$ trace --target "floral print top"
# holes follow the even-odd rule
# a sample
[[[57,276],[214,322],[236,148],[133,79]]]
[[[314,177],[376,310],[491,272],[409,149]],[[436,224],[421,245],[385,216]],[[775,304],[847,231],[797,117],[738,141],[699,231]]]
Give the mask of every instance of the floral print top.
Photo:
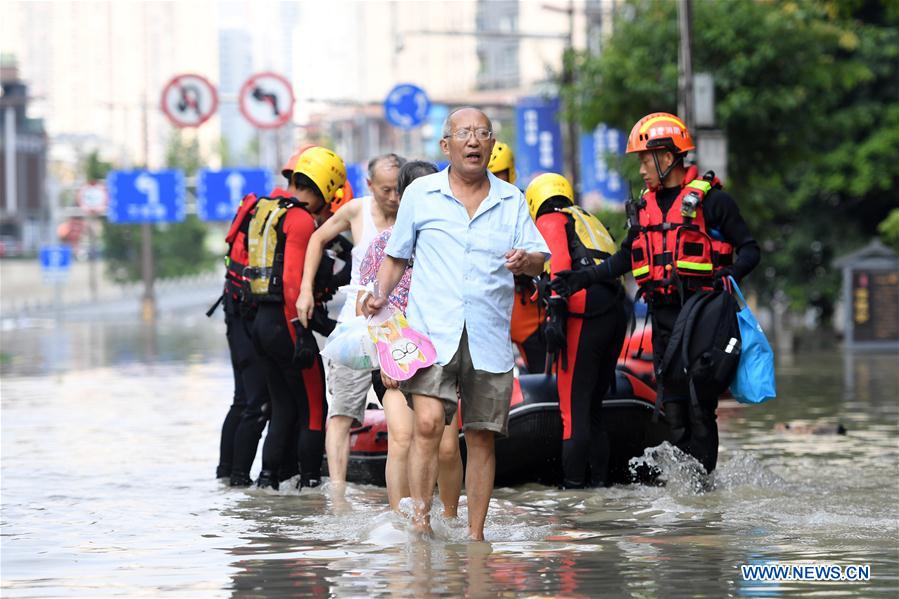
[[[375,281],[377,277],[377,273],[385,255],[385,250],[392,231],[392,227],[384,230],[371,242],[360,265],[360,284],[365,285]],[[408,302],[412,273],[412,267],[408,266],[399,282],[389,297],[388,302],[401,311],[405,312]]]

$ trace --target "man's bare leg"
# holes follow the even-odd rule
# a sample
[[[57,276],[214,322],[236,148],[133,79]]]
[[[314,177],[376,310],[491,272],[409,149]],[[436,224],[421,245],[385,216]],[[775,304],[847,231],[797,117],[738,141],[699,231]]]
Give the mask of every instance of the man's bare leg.
[[[326,431],[326,451],[331,488],[334,493],[341,495],[345,492],[347,467],[349,455],[349,432],[353,421],[352,417],[340,415],[330,417]]]
[[[388,449],[386,469],[385,473],[388,499],[391,510],[397,510],[401,498],[410,496],[409,478],[408,474],[409,466],[409,451],[412,438],[414,422],[414,414],[408,406],[404,395],[396,389],[388,389],[384,395],[383,402],[388,428]]]
[[[458,506],[463,480],[463,468],[459,445],[459,430],[455,419],[450,424],[445,426],[440,442],[438,456],[439,467],[437,480],[439,489],[439,495],[444,507],[443,517],[453,518],[457,516]]]
[[[495,470],[494,432],[487,430],[466,430],[465,434],[467,453],[467,466],[465,478],[465,484],[468,500],[469,539],[479,541],[484,540],[484,527],[490,499],[493,489]]]
[[[413,525],[418,532],[431,534],[430,511],[433,493],[438,471],[438,448],[444,428],[445,411],[442,401],[436,398],[422,395],[413,395],[414,429],[409,455],[409,479],[411,496],[413,501]]]

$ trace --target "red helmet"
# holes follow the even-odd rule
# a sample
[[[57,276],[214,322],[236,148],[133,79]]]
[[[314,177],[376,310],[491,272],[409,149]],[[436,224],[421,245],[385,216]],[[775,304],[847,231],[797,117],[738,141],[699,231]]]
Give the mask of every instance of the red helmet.
[[[282,168],[281,172],[289,184],[296,164],[298,159],[303,152],[312,147],[314,147],[314,144],[304,144],[289,158]]]
[[[670,151],[675,154],[682,154],[696,148],[689,132],[683,121],[673,114],[661,112],[649,114],[640,119],[633,127],[628,140],[626,152],[631,153],[648,150],[663,149]]]

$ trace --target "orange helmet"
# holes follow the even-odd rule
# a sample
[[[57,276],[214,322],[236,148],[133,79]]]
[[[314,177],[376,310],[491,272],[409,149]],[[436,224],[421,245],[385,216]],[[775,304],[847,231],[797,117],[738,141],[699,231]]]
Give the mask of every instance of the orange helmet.
[[[290,184],[291,177],[293,173],[294,167],[298,159],[303,152],[312,147],[314,147],[314,144],[304,144],[290,157],[281,169],[281,173]]]
[[[676,154],[682,154],[696,148],[689,132],[683,121],[673,114],[661,112],[647,114],[635,124],[629,136],[626,150],[627,154],[647,150],[664,149]]]
[[[330,203],[330,209],[332,213],[337,211],[340,207],[344,205],[354,198],[353,190],[350,182],[348,179],[344,184],[342,188],[340,188],[336,191],[334,199]]]

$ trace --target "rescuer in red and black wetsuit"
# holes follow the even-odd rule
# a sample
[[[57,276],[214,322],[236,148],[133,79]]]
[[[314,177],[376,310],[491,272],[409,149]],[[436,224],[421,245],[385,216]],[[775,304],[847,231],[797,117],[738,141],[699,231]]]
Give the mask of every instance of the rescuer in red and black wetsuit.
[[[346,173],[342,158],[322,147],[311,147],[301,154],[293,170],[294,199],[263,198],[258,201],[248,231],[248,266],[244,271],[251,297],[260,305],[252,329],[253,341],[263,361],[272,405],[271,422],[263,448],[262,469],[256,485],[278,489],[280,469],[290,457],[290,447],[296,447],[302,486],[317,486],[320,482],[327,408],[324,385],[324,374],[316,341],[311,330],[299,325],[295,306],[300,288],[307,244],[316,226],[314,215],[324,208],[344,186]]]
[[[553,356],[563,427],[562,451],[563,487],[570,488],[604,486],[608,481],[609,440],[602,419],[602,402],[614,378],[616,364],[628,322],[623,290],[618,280],[591,285],[565,299],[555,294],[548,298],[547,321],[544,330],[548,350]],[[536,177],[527,188],[526,197],[532,216],[551,253],[549,267],[551,280],[560,271],[590,268],[610,256],[616,247],[609,233],[598,219],[574,204],[573,188],[562,175],[548,173]]]
[[[700,178],[696,166],[685,167],[686,153],[696,147],[685,125],[677,116],[667,113],[652,113],[639,120],[630,133],[626,152],[639,154],[640,169],[646,188],[639,199],[628,204],[629,234],[615,255],[594,268],[558,273],[551,287],[564,296],[597,282],[613,280],[631,271],[649,307],[652,325],[653,354],[657,373],[677,318],[685,301],[696,292],[721,287],[721,280],[730,275],[739,281],[755,268],[760,259],[760,250],[732,197],[721,189],[720,183],[712,172]],[[717,465],[718,439],[716,416],[718,396],[698,387],[696,402],[691,401],[689,390],[666,384],[662,398],[671,433],[671,442],[701,462],[710,473]]]
[[[261,436],[270,417],[270,404],[264,368],[252,342],[251,331],[257,308],[247,292],[243,271],[248,262],[247,233],[258,197],[249,193],[240,203],[225,238],[227,244],[225,289],[220,299],[225,313],[226,331],[235,383],[233,400],[222,427],[219,464],[217,468],[217,478],[230,479],[231,486],[248,486],[252,483],[250,472]],[[293,197],[294,189],[291,182],[294,167],[302,151],[313,146],[307,145],[292,156],[281,170],[286,182],[287,190],[276,186],[267,197]],[[283,481],[297,473],[296,459],[290,459],[280,474]],[[211,316],[219,302],[206,314]]]

